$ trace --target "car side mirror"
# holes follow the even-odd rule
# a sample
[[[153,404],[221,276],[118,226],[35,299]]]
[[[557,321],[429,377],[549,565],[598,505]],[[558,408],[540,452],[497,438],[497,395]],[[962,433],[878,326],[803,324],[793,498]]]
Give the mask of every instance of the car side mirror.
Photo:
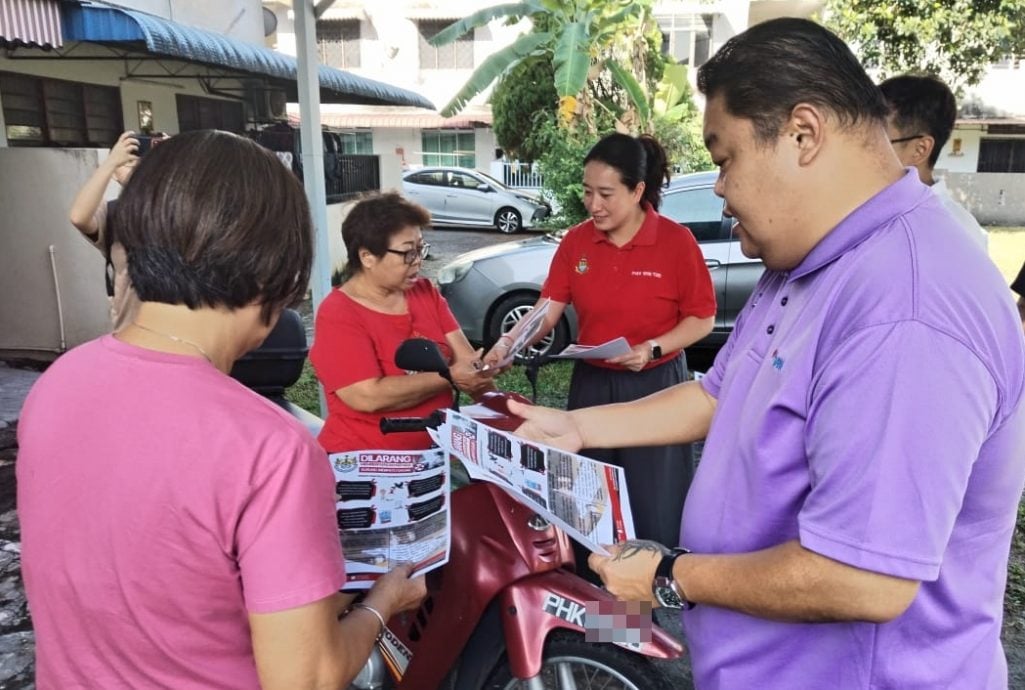
[[[480,183],[476,188],[478,191],[487,193],[492,191],[491,187],[484,183]]]

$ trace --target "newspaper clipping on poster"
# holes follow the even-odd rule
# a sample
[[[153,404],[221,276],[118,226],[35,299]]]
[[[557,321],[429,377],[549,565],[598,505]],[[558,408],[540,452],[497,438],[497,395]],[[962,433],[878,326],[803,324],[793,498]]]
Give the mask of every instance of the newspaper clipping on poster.
[[[489,481],[505,488],[591,550],[603,554],[607,553],[602,546],[620,543],[635,536],[634,528],[625,479],[622,468],[536,443],[490,427],[465,415],[450,411],[435,437],[441,447],[449,451],[463,463],[472,478]]]
[[[346,589],[369,589],[376,579],[400,563],[414,563],[414,574],[426,573],[448,562],[450,547],[450,473],[445,450],[412,451],[366,450],[331,454],[329,458],[334,472],[336,491],[336,511],[346,564]]]

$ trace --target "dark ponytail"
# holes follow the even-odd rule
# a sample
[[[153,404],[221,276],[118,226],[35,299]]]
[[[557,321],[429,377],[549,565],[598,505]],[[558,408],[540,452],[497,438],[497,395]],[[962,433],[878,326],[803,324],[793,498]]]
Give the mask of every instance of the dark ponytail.
[[[670,173],[665,150],[655,138],[646,134],[636,138],[622,133],[613,133],[602,138],[589,152],[584,160],[584,165],[593,160],[604,163],[617,170],[624,185],[632,191],[641,182],[645,183],[643,200],[647,202],[656,210],[660,207],[662,187],[670,182]]]

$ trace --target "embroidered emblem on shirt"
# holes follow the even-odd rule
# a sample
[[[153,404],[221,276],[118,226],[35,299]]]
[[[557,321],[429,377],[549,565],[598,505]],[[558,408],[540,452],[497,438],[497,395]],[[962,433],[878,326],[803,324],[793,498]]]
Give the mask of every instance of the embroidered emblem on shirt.
[[[586,256],[582,256],[578,261],[575,269],[577,273],[582,275],[586,273],[589,268],[588,261]]]
[[[784,365],[784,359],[780,357],[777,348],[772,354],[772,367],[778,371],[781,371]]]

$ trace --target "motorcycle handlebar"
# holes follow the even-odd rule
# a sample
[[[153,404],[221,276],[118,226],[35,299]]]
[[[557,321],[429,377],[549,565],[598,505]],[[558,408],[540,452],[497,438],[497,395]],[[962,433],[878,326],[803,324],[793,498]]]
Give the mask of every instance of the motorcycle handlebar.
[[[379,423],[380,431],[384,434],[404,432],[416,432],[423,431],[428,428],[436,428],[440,426],[444,419],[444,412],[441,410],[437,410],[426,416],[422,417],[382,417]]]

